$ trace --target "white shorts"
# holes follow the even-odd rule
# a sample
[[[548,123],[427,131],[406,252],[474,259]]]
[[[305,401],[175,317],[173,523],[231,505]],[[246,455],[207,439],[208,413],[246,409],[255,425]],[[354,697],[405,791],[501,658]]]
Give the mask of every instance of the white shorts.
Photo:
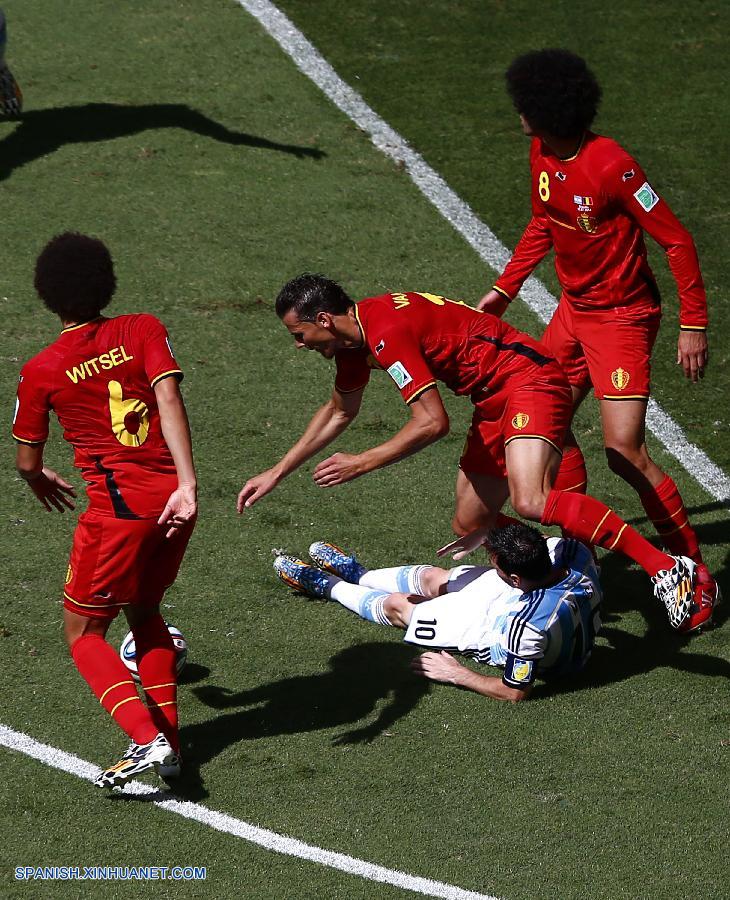
[[[484,663],[491,662],[491,650],[499,641],[507,614],[521,598],[522,592],[501,580],[495,569],[473,566],[460,566],[451,571],[447,585],[448,593],[416,605],[404,637],[405,642],[450,651],[473,657]]]

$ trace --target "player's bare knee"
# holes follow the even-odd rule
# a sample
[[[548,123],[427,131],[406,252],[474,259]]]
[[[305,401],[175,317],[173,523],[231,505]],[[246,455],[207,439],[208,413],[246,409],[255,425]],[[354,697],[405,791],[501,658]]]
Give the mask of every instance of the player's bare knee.
[[[620,476],[626,478],[636,474],[643,474],[653,465],[644,444],[639,447],[632,445],[615,443],[604,448],[608,465],[611,471]]]
[[[71,652],[75,643],[81,638],[88,635],[98,635],[104,638],[108,629],[108,624],[105,620],[83,617],[75,615],[71,616],[67,615],[64,620],[64,632],[69,651]]]
[[[546,499],[542,492],[524,492],[514,492],[510,499],[511,504],[515,512],[523,518],[534,521],[541,521]]]
[[[408,601],[408,595],[403,593],[391,593],[385,599],[383,603],[383,611],[391,625],[398,627],[405,628],[410,620],[411,605]]]
[[[455,512],[451,523],[452,531],[457,537],[461,537],[479,528],[485,527],[491,524],[483,515],[471,515],[459,511]]]
[[[419,580],[421,589],[423,596],[431,599],[440,595],[442,586],[448,581],[449,574],[447,570],[436,566],[430,566],[421,572]]]

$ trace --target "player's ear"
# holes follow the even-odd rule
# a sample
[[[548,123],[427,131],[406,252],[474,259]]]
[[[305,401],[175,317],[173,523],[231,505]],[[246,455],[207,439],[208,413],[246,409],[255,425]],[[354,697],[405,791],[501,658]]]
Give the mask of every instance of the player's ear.
[[[321,311],[317,313],[315,321],[317,325],[328,330],[331,330],[333,325],[333,319],[331,314],[325,311]]]
[[[508,574],[508,578],[513,587],[522,590],[522,581],[520,576],[512,573]]]

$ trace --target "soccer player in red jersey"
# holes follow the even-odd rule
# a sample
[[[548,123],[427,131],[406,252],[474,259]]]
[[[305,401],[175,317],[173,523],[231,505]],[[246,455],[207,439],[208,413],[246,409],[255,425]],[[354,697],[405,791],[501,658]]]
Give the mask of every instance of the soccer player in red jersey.
[[[13,426],[17,447],[17,469],[47,511],[74,509],[74,488],[43,463],[51,409],[56,413],[86,483],[89,505],[77,522],[64,591],[64,621],[66,640],[77,668],[105,708],[132,741],[127,754],[97,778],[97,787],[113,787],[154,766],[163,777],[179,774],[176,651],[159,609],[164,592],[175,580],[197,515],[196,481],[189,426],[179,386],[182,376],[164,326],[147,313],[107,318],[101,314],[117,288],[111,256],[103,242],[77,233],[63,233],[49,242],[36,260],[35,287],[48,308],[61,319],[61,335],[22,367]],[[129,671],[105,637],[110,624],[121,609],[135,637],[137,667],[147,703],[141,701]]]
[[[636,490],[648,516],[670,553],[690,557],[696,564],[697,578],[689,631],[710,622],[720,591],[703,561],[701,551],[675,482],[650,458],[645,442],[645,418],[650,389],[650,360],[661,314],[659,291],[647,260],[644,230],[664,249],[679,292],[680,307],[677,361],[690,381],[699,381],[708,362],[706,298],[693,239],[652,186],[637,161],[616,142],[589,130],[601,97],[600,87],[583,60],[567,50],[532,51],[516,59],[506,72],[507,87],[526,135],[532,138],[530,150],[532,217],[504,272],[478,307],[501,316],[524,282],[552,247],[555,252],[555,264],[562,291],[558,307],[541,339],[569,377],[576,409],[592,387],[599,401],[608,465]],[[572,434],[567,438],[563,464],[555,485],[585,492],[587,477],[583,457]]]
[[[644,567],[653,579],[655,594],[666,606],[672,627],[682,628],[690,613],[694,563],[659,551],[607,507],[592,497],[553,489],[571,413],[571,390],[564,373],[541,344],[495,317],[437,295],[417,292],[393,293],[363,299],[356,305],[338,284],[321,276],[305,274],[287,283],[278,296],[275,309],[297,344],[335,361],[337,371],[332,398],[315,413],[303,435],[275,466],[248,480],[237,497],[239,513],[266,495],[287,475],[341,434],[357,416],[372,367],[385,370],[396,384],[412,415],[403,428],[385,442],[356,455],[337,453],[315,466],[314,481],[324,488],[340,484],[411,455],[448,433],[449,421],[436,385],[440,380],[456,394],[469,396],[475,408],[457,478],[454,532],[464,537],[443,549],[463,554],[485,542],[487,527],[493,524],[508,496],[515,511],[526,518],[563,527],[579,540],[621,551]]]

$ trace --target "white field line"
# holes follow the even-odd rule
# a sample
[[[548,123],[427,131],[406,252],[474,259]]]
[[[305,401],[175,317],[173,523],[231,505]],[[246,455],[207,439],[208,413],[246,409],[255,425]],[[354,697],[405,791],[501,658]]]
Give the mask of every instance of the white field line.
[[[369,136],[376,147],[393,160],[402,164],[415,184],[423,194],[476,251],[485,263],[495,271],[502,271],[510,256],[510,252],[472,210],[401,136],[370,108],[360,95],[342,80],[331,66],[285,15],[267,0],[235,0],[260,22],[263,27],[292,59],[298,68],[318,86],[332,102]],[[652,398],[649,402],[647,417],[648,427],[665,448],[708,493],[718,501],[730,501],[730,478],[698,447],[690,442],[678,424]],[[556,305],[556,299],[540,281],[534,277],[527,280],[520,294],[522,299],[544,324],[548,322]]]
[[[499,900],[492,896],[465,890],[455,886],[379,866],[344,854],[328,851],[292,838],[256,826],[228,815],[188,801],[170,799],[150,800],[155,806],[270,850],[309,861],[375,882],[384,883],[413,892],[446,900]],[[96,778],[101,770],[89,762],[51,746],[38,742],[27,735],[0,724],[0,746],[22,753],[47,765],[90,782]],[[160,793],[154,787],[138,782],[130,782],[123,792],[140,795]]]

